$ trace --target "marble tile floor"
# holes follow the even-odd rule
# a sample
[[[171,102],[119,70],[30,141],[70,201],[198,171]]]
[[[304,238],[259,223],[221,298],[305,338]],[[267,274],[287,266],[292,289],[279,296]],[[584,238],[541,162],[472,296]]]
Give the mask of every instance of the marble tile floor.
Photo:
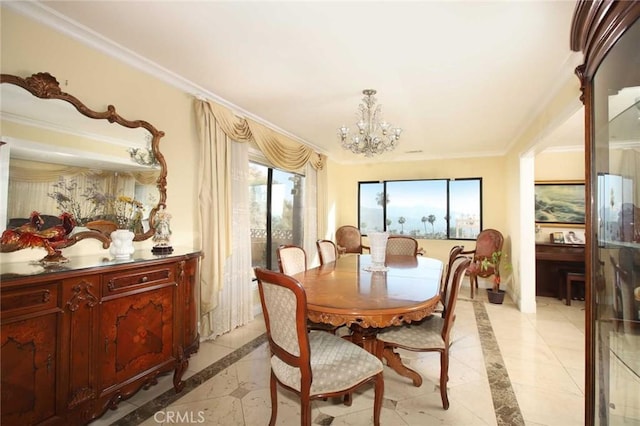
[[[507,297],[503,305],[489,304],[483,291],[472,302],[464,288],[458,303],[453,345],[450,352],[449,410],[443,411],[438,387],[439,363],[437,354],[402,351],[402,359],[423,375],[424,382],[418,389],[408,380],[385,367],[385,390],[381,424],[395,426],[436,424],[443,425],[552,425],[584,425],[584,302],[574,301],[570,307],[553,298],[537,298],[537,314],[522,314]],[[264,333],[264,321],[258,316],[254,321],[212,341],[202,342],[198,353],[190,360],[185,389],[178,395],[172,389],[171,375],[160,377],[158,385],[139,392],[128,400],[121,402],[117,410],[110,411],[90,425],[156,425],[192,424],[234,426],[267,425],[270,414],[268,348]],[[370,425],[372,421],[373,387],[354,395],[351,408],[333,400],[312,402],[312,420],[314,425]],[[279,388],[278,425],[299,425],[299,404],[296,396]]]

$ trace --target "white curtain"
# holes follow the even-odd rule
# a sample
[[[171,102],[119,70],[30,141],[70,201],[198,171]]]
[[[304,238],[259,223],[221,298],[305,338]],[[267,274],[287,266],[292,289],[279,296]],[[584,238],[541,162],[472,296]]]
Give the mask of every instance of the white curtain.
[[[634,185],[634,194],[633,192],[634,199],[633,201],[637,206],[640,202],[640,185],[636,185],[634,184],[640,181],[640,150],[631,148],[622,150],[621,160],[618,171],[614,171],[628,178],[633,179]]]
[[[303,246],[307,254],[309,267],[313,267],[319,265],[319,257],[317,251],[316,241],[318,237],[317,214],[317,176],[318,172],[308,163],[305,167],[305,180],[304,203],[304,231]]]
[[[85,168],[12,159],[10,166],[10,176],[8,190],[8,218],[28,218],[33,210],[46,215],[57,215],[63,212],[57,207],[68,207],[69,203],[57,204],[57,195],[68,199],[78,206],[73,210],[65,210],[74,215],[77,220],[91,218],[96,214],[109,214],[114,212],[105,210],[107,201],[92,199],[89,195],[104,197],[108,194],[115,196],[123,195],[135,198],[146,206],[155,206],[158,201],[157,189],[154,183],[159,172],[118,173]],[[143,194],[144,198],[135,197]],[[95,187],[95,191],[89,190]]]
[[[232,143],[230,147],[231,155],[230,161],[232,218],[231,255],[225,260],[223,285],[218,295],[218,304],[211,314],[203,318],[209,321],[202,328],[203,333],[208,333],[202,336],[203,340],[212,339],[252,320],[253,316],[251,250],[250,234],[245,231],[249,229],[248,180],[249,161],[248,156],[248,144]]]
[[[203,339],[212,338],[226,330],[217,327],[214,312],[219,304],[225,287],[236,286],[236,277],[244,272],[240,266],[237,270],[228,271],[229,265],[234,270],[234,261],[228,258],[242,249],[232,248],[232,240],[238,232],[244,232],[249,239],[248,220],[246,227],[236,227],[234,220],[232,194],[231,183],[230,158],[231,146],[241,142],[255,142],[262,152],[273,165],[287,171],[296,171],[308,164],[318,170],[322,170],[327,158],[305,146],[252,121],[237,116],[228,109],[213,102],[195,99],[196,123],[201,144],[199,187],[200,217],[200,224],[204,257],[201,266],[201,335]],[[240,301],[225,301],[221,311],[235,309],[251,309],[251,300]],[[246,249],[246,255],[250,256],[249,243]],[[246,182],[242,192],[248,191]],[[246,167],[249,159],[245,159]]]

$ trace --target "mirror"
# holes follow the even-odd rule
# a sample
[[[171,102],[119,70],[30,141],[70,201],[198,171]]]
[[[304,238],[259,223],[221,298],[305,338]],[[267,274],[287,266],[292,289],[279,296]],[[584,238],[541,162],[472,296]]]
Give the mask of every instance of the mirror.
[[[0,74],[1,123],[0,160],[2,172],[0,178],[0,230],[14,228],[28,222],[32,212],[36,211],[44,221],[42,229],[61,224],[61,213],[70,213],[75,219],[75,227],[57,247],[64,248],[86,238],[99,239],[107,249],[110,244],[110,233],[117,228],[128,228],[135,232],[134,242],[144,240],[154,235],[155,214],[166,201],[166,164],[158,143],[165,134],[144,120],[130,121],[120,116],[111,104],[104,113],[91,110],[75,97],[62,91],[56,78],[47,73],[39,73],[26,78],[5,74]],[[15,244],[1,244],[0,251],[7,252],[24,248]]]

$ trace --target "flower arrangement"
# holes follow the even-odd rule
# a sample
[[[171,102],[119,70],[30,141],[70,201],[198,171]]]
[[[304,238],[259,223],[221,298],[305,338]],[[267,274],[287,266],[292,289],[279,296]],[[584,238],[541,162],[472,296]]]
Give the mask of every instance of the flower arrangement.
[[[58,181],[52,185],[53,190],[47,195],[56,201],[56,207],[63,213],[70,213],[76,220],[78,226],[84,226],[93,221],[100,220],[109,221],[116,225],[118,229],[128,229],[137,234],[144,233],[143,223],[144,213],[144,204],[132,197],[123,194],[118,196],[104,193],[97,181],[88,179],[82,186],[75,178],[67,179],[60,177]]]
[[[143,214],[143,204],[131,197],[123,195],[119,195],[113,202],[113,210],[115,218],[115,222],[119,229],[128,229],[136,233],[140,231],[141,233]]]
[[[96,216],[103,213],[105,208],[109,204],[109,199],[101,190],[96,181],[89,181],[83,192],[78,195],[78,182],[74,179],[67,179],[60,177],[58,181],[52,185],[53,191],[47,195],[56,201],[56,207],[62,213],[70,213],[77,222],[77,226],[82,226]]]

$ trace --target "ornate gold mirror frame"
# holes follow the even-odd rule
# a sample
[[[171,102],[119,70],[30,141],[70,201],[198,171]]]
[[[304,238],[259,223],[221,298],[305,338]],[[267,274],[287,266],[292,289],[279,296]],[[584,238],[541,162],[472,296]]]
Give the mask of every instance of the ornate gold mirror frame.
[[[164,134],[149,123],[143,120],[129,121],[120,116],[113,105],[108,105],[107,110],[103,112],[98,112],[90,109],[74,96],[62,91],[58,82],[50,73],[38,73],[26,78],[5,74],[0,74],[0,84],[11,84],[21,87],[37,98],[46,99],[58,99],[69,103],[81,114],[91,119],[108,121],[130,129],[142,128],[149,132],[151,136],[150,146],[155,160],[155,165],[159,170],[156,186],[158,191],[158,204],[149,211],[149,230],[135,234],[134,241],[140,241],[148,239],[154,234],[156,213],[161,206],[165,206],[166,198],[166,181],[167,171],[165,159],[159,149],[159,143]],[[111,241],[108,232],[92,229],[69,234],[63,241],[58,241],[55,247],[59,249],[70,246],[83,239],[96,239],[101,241],[104,248],[109,248]],[[16,244],[0,244],[0,252],[12,252],[26,247]]]

